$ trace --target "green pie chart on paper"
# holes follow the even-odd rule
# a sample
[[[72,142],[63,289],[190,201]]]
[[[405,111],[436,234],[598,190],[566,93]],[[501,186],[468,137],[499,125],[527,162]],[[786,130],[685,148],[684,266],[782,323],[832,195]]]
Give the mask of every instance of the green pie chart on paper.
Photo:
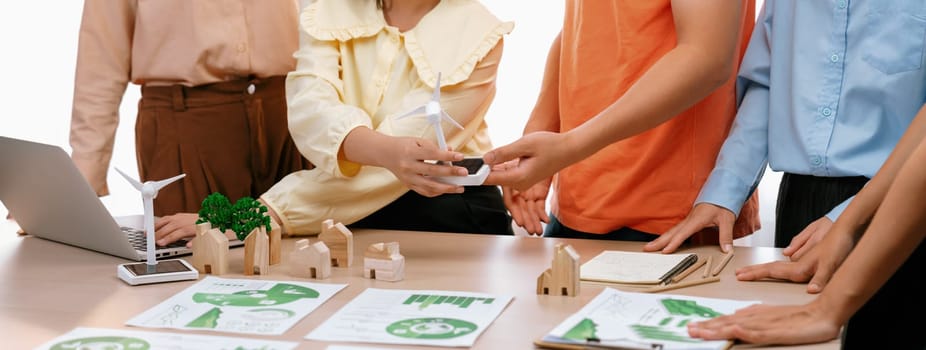
[[[51,346],[50,350],[146,350],[150,349],[150,344],[146,341],[138,338],[115,336],[105,336],[101,337],[94,337],[82,338],[60,342]]]
[[[303,299],[313,299],[319,297],[319,292],[313,289],[301,286],[283,283],[280,283],[275,285],[268,290],[253,290],[241,291],[230,294],[208,293],[195,293],[192,298],[195,303],[207,303],[219,306],[240,306],[244,307],[267,306],[284,304]]]
[[[408,319],[395,322],[386,327],[386,331],[390,334],[405,338],[428,339],[448,339],[463,336],[471,333],[479,329],[476,324],[463,320],[447,318],[417,318],[415,319]]]

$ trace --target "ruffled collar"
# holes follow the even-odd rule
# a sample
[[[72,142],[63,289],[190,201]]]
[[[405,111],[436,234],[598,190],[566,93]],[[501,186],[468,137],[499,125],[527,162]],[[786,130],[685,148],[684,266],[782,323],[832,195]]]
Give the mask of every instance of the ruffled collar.
[[[423,82],[433,88],[436,84],[437,73],[442,72],[441,85],[454,85],[467,79],[476,66],[504,35],[510,33],[514,23],[500,21],[480,3],[474,0],[443,0],[420,20],[417,26],[403,33],[405,40],[405,47]],[[346,42],[355,39],[375,36],[388,27],[383,15],[372,0],[317,0],[302,12],[300,22],[303,30],[317,40]]]

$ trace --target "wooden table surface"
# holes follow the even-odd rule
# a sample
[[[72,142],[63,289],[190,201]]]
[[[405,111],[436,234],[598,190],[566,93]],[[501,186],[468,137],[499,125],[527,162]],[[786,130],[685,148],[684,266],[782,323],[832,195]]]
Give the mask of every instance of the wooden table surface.
[[[604,250],[640,251],[641,243],[567,239],[369,230],[356,230],[354,234],[356,263],[350,268],[332,268],[332,278],[313,282],[348,283],[348,286],[281,336],[257,337],[300,342],[299,349],[323,349],[327,344],[302,338],[366,288],[456,290],[513,295],[514,299],[495,321],[477,340],[473,349],[533,349],[533,341],[543,336],[567,317],[580,309],[606,287],[598,284],[583,283],[578,297],[541,296],[535,295],[536,277],[550,265],[555,243],[564,242],[574,246],[583,263]],[[126,321],[195,283],[190,281],[129,287],[116,276],[116,266],[127,260],[28,236],[15,235],[15,223],[0,223],[0,336],[6,349],[30,349],[78,327],[92,327],[174,332],[178,330],[146,329],[124,326]],[[814,297],[804,292],[804,285],[779,282],[738,282],[733,275],[735,267],[781,259],[780,249],[756,247],[736,247],[735,257],[722,272],[720,282],[669,291],[673,294],[761,301],[773,304],[805,303]],[[376,281],[362,278],[362,253],[369,243],[397,241],[406,260],[406,277],[400,282]],[[283,264],[272,266],[270,275],[249,278],[280,280],[306,280],[290,276],[286,259],[295,239],[283,239]],[[838,340],[827,343],[793,347],[772,347],[738,344],[733,349],[839,349]],[[241,278],[243,248],[233,248],[230,257],[231,274],[220,277]],[[718,247],[692,247],[683,251],[715,255],[714,262],[722,256]],[[425,349],[429,347],[344,343],[382,348]],[[182,331],[186,333],[231,336],[245,336],[231,333]],[[616,286],[629,292],[633,288]]]

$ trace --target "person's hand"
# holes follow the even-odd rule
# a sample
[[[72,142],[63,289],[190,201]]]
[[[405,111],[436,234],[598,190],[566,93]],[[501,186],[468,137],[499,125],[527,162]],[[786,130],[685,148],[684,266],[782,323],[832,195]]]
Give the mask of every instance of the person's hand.
[[[441,150],[433,143],[425,139],[409,137],[395,137],[390,145],[389,157],[380,160],[382,166],[389,170],[401,181],[412,190],[426,197],[433,197],[447,193],[463,193],[464,187],[439,182],[432,177],[437,176],[465,176],[469,174],[466,168],[439,163],[442,162],[458,161],[464,158],[463,154],[449,150]],[[429,162],[427,160],[437,160],[437,164]]]
[[[699,322],[692,322],[687,325],[689,336],[709,340],[737,339],[750,343],[773,344],[801,344],[822,342],[831,340],[837,337],[842,326],[841,322],[836,319],[832,310],[827,310],[824,303],[818,298],[811,303],[804,305],[773,306],[760,304],[741,309],[730,315],[720,316],[710,320]]]
[[[807,292],[813,294],[820,293],[832,277],[836,270],[842,263],[851,251],[855,244],[850,235],[834,234],[834,237],[830,237],[826,242],[809,249],[801,258],[794,261],[779,261],[742,267],[735,271],[737,279],[741,281],[754,281],[768,278],[785,280],[800,283],[807,282]]]
[[[798,260],[819,242],[820,242],[834,224],[828,217],[824,216],[811,223],[801,231],[798,235],[793,238],[788,246],[782,251],[783,255],[788,256],[793,261]]]
[[[494,149],[483,156],[485,162],[491,166],[517,160],[516,166],[497,171],[493,170],[486,179],[485,184],[494,185],[508,186],[521,191],[525,191],[532,186],[542,180],[550,178],[557,172],[570,164],[569,155],[573,147],[566,144],[564,134],[543,131],[529,133],[511,144]]]
[[[161,217],[155,220],[155,234],[156,244],[160,246],[165,246],[181,239],[195,237],[196,233],[196,222],[198,219],[198,214],[188,213],[177,213],[177,214]]]
[[[770,278],[800,283],[808,282],[816,273],[819,260],[818,250],[812,249],[800,259],[795,261],[777,261],[766,263],[751,265],[739,268],[735,270],[736,278],[741,281],[756,281]],[[808,285],[808,292],[815,293],[819,293],[816,286],[812,292]]]
[[[644,251],[660,251],[663,253],[673,253],[693,234],[700,231],[705,228],[712,227],[718,228],[719,234],[719,244],[723,252],[730,252],[733,248],[733,244],[732,229],[736,218],[733,212],[729,210],[719,206],[707,203],[699,203],[693,207],[691,211],[685,219],[675,226],[644,246]]]
[[[545,205],[552,179],[546,179],[539,182],[525,191],[519,191],[507,186],[502,187],[503,193],[503,197],[505,204],[517,225],[525,229],[529,235],[542,235],[543,231],[543,224],[549,223],[549,217],[546,211]]]

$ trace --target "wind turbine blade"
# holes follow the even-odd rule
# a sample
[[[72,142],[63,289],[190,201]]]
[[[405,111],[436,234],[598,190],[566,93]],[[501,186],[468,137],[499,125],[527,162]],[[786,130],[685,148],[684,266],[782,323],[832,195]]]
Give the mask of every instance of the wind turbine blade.
[[[155,191],[157,191],[167,185],[181,178],[185,177],[185,174],[182,174],[175,176],[168,179],[157,181],[153,183],[153,184]]]
[[[441,113],[442,118],[443,118],[449,122],[454,126],[459,129],[463,129],[464,128],[449,115],[449,114],[442,110]]]
[[[119,169],[115,168],[116,171],[121,175],[134,187],[139,191],[142,191],[142,184],[138,181],[131,177],[126,174]]]
[[[400,119],[408,117],[414,115],[422,114],[425,113],[426,107],[422,105],[398,117],[396,117],[396,119]]]
[[[440,93],[441,83],[440,85],[441,78],[441,74],[442,73],[438,72],[436,83],[434,90],[432,94],[432,101],[438,102],[439,104],[440,100]]]

